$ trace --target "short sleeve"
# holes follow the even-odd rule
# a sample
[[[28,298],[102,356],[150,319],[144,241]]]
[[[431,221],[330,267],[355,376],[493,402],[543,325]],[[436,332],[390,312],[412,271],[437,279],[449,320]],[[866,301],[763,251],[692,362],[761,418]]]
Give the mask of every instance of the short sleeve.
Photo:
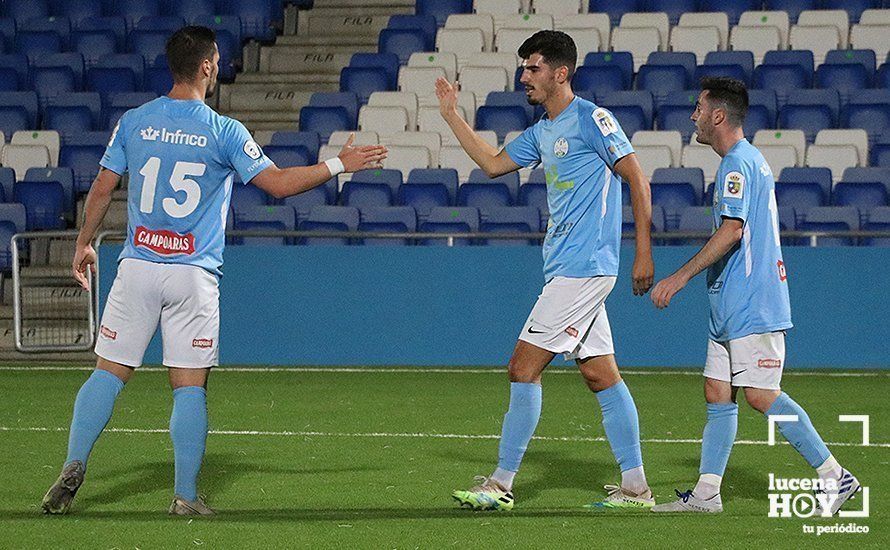
[[[261,148],[254,140],[244,125],[232,119],[228,119],[220,135],[220,143],[224,158],[245,184],[262,171],[274,163],[264,154]]]
[[[533,125],[525,130],[505,147],[507,153],[516,164],[523,167],[527,167],[541,162],[541,158],[538,146],[538,141],[536,133],[536,126]]]
[[[612,113],[606,109],[599,107],[592,111],[588,121],[582,127],[586,133],[585,138],[588,142],[597,152],[602,159],[611,169],[618,160],[634,152],[633,148],[624,131]]]
[[[100,166],[122,176],[127,172],[127,164],[125,144],[127,134],[126,130],[127,124],[127,112],[118,121],[112,133],[105,151],[99,163]]]
[[[747,221],[750,201],[750,193],[747,187],[747,182],[750,176],[749,172],[743,164],[733,157],[726,157],[720,167],[715,184],[720,187],[714,190],[719,193],[719,201],[716,206],[721,217],[737,218],[743,221]]]

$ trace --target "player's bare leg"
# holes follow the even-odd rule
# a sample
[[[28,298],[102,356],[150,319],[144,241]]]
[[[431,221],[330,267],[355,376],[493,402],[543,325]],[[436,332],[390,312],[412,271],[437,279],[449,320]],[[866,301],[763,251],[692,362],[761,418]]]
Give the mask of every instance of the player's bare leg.
[[[513,480],[538,422],[541,410],[541,374],[553,359],[555,354],[519,339],[508,364],[508,375],[511,383],[510,404],[504,420],[499,448],[499,458],[498,467],[490,477],[477,476],[477,485],[468,490],[456,491],[452,493],[453,498],[463,506],[467,506],[478,510],[512,510],[514,500],[512,489]]]
[[[596,394],[602,411],[602,422],[613,453],[622,471],[622,480],[620,485],[606,485],[607,494],[606,498],[594,506],[613,508],[633,508],[650,507],[655,503],[645,477],[641,454],[638,415],[634,401],[621,377],[613,353],[581,359],[577,361],[582,376],[589,389]]]
[[[174,497],[169,510],[170,515],[214,515],[213,511],[204,503],[197,490],[197,480],[206,447],[206,440],[208,429],[206,398],[206,389],[210,368],[168,368],[170,385],[174,396],[174,405],[170,421],[170,433],[174,448],[175,464],[175,482]]]
[[[93,446],[110,419],[116,397],[133,374],[134,369],[99,357],[94,371],[78,392],[75,402],[70,431],[67,457],[61,473],[56,482],[49,488],[42,501],[42,511],[47,514],[64,514],[69,511],[75,496],[84,481],[87,461]]]

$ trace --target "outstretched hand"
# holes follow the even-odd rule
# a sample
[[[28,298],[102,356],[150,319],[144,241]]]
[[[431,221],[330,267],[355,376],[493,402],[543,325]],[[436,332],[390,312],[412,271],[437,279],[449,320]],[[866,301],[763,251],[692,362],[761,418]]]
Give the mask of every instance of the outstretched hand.
[[[457,111],[458,89],[458,83],[450,84],[446,78],[438,77],[435,84],[436,90],[436,95],[439,101],[440,111],[443,117],[453,113]]]
[[[381,145],[353,146],[355,134],[351,133],[338,156],[343,164],[345,172],[353,172],[367,169],[382,168],[382,164],[387,156],[387,148]]]

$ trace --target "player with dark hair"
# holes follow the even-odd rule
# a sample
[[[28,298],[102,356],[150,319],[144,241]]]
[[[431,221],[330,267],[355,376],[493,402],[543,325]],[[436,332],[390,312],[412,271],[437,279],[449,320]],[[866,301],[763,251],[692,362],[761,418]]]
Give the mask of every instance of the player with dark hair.
[[[648,507],[655,504],[643,470],[637,408],[617,369],[605,302],[616,281],[622,221],[621,179],[629,183],[635,221],[636,253],[632,274],[634,294],[644,295],[652,284],[654,270],[650,244],[651,209],[649,183],[623,130],[609,111],[574,95],[570,82],[577,58],[576,46],[569,35],[556,31],[540,31],[525,41],[518,51],[524,61],[521,79],[529,104],[542,104],[548,114],[500,151],[487,144],[457,113],[458,88],[442,78],[435,83],[441,113],[466,152],[491,178],[526,167],[544,164],[550,218],[543,248],[545,285],[520,334],[508,366],[510,385],[510,404],[503,423],[498,465],[493,474],[471,489],[452,493],[457,502],[473,508],[510,510],[513,506],[513,480],[541,415],[541,374],[558,352],[576,361],[589,389],[597,395],[606,435],[621,470],[621,485],[607,487],[608,495],[600,505],[611,507]]]
[[[102,318],[95,351],[98,356],[95,370],[79,391],[75,402],[68,444],[68,454],[60,477],[45,495],[42,506],[45,513],[66,514],[84,478],[88,456],[112,414],[116,398],[142,361],[145,350],[160,323],[163,340],[163,364],[167,366],[174,404],[169,426],[175,458],[175,488],[170,514],[213,514],[197,494],[197,479],[205,449],[208,424],[206,389],[210,368],[218,364],[219,290],[226,223],[235,175],[278,198],[296,194],[323,184],[336,174],[379,166],[386,156],[385,146],[352,147],[352,137],[336,157],[312,166],[280,168],[273,165],[240,122],[217,114],[203,102],[215,91],[220,58],[212,29],[192,26],[177,30],[167,42],[166,54],[175,85],[168,94],[125,113],[116,125],[85,203],[85,220],[78,236],[72,268],[75,279],[89,291],[88,271],[97,261],[91,242],[105,215],[114,190],[124,174],[129,174],[127,239]]]
[[[653,507],[654,512],[722,512],[721,483],[737,431],[738,409],[736,398],[740,387],[749,405],[766,416],[786,416],[775,426],[823,479],[820,508],[827,507],[832,515],[859,489],[859,481],[838,463],[819,436],[804,409],[779,388],[785,361],[785,331],[792,327],[786,269],[782,257],[773,173],[763,155],[745,139],[742,128],[748,107],[748,93],[742,81],[722,77],[702,79],[700,94],[693,113],[698,142],[709,146],[722,157],[714,185],[713,216],[715,231],[703,248],[675,273],[654,285],[650,298],[658,309],[667,308],[673,297],[696,275],[707,268],[707,285],[710,303],[709,337],[704,377],[707,420],[703,434],[699,481],[691,491],[677,492],[678,500]]]

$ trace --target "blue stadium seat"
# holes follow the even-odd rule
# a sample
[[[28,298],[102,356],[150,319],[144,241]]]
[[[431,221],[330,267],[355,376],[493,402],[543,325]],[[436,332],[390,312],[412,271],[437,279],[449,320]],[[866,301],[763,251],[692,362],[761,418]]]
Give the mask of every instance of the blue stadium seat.
[[[413,207],[416,212],[418,220],[422,222],[427,219],[431,210],[436,207],[444,207],[449,205],[452,201],[450,200],[448,190],[444,183],[413,183],[409,182],[399,187],[396,199],[396,203],[401,206],[406,206]]]
[[[736,25],[742,12],[761,9],[762,4],[761,0],[700,0],[698,11],[707,12],[726,12],[730,25]]]
[[[478,209],[473,207],[439,207],[432,209],[427,223],[465,223],[471,231],[478,231],[480,223],[480,217]]]
[[[128,92],[134,92],[141,89],[144,68],[137,74],[126,59],[130,54],[117,54],[102,59],[94,66],[87,70],[85,82],[85,89],[99,93],[105,100],[111,93]],[[137,55],[140,60],[143,58]]]
[[[480,213],[481,220],[480,231],[484,233],[538,233],[540,215],[537,208],[528,206],[524,207],[519,207],[493,207],[482,209]],[[539,239],[481,239],[477,242],[482,245],[495,245],[499,246],[510,245],[539,245]]]
[[[356,231],[360,220],[358,208],[345,206],[316,206],[310,212],[308,218],[300,223],[299,230],[316,231],[320,233],[335,231]],[[300,240],[301,244],[349,244],[348,239],[337,237],[305,237]]]
[[[76,139],[85,135],[73,136],[61,146],[59,161],[60,166],[67,166],[73,170],[76,194],[86,193],[89,189],[98,172],[100,159],[103,156],[108,137],[107,133],[101,132],[106,143],[96,144],[77,143]]]
[[[300,110],[299,127],[300,131],[312,131],[318,133],[322,142],[326,144],[332,132],[337,131],[354,130],[356,125],[354,119],[351,118],[345,107],[325,107],[305,106]]]
[[[860,228],[865,231],[877,231],[890,232],[890,207],[875,207],[870,210],[869,215],[869,221]],[[860,240],[864,246],[879,246],[886,247],[890,246],[890,238],[886,237],[867,237]],[[0,214],[0,220],[2,220],[2,214]]]
[[[353,54],[350,60],[349,67],[364,68],[377,68],[383,70],[388,77],[386,89],[392,90],[396,90],[399,69],[400,65],[399,58],[396,54],[390,53],[373,53],[362,52]]]
[[[307,218],[312,208],[316,206],[329,204],[327,196],[327,191],[324,186],[319,186],[299,194],[287,197],[282,200],[283,204],[295,208],[298,223]]]
[[[2,195],[3,201],[0,202],[5,202],[11,200],[13,196],[13,188],[15,180],[15,173],[13,169],[9,167],[0,167],[0,190]]]
[[[743,81],[746,86],[750,86],[750,79],[741,66],[734,64],[704,64],[696,67],[692,81],[694,83],[700,82],[702,78],[709,77],[728,77]]]
[[[765,0],[765,5],[764,9],[771,10],[780,10],[788,12],[791,24],[795,24],[797,22],[800,12],[806,10],[813,10],[821,7],[821,0]]]
[[[494,106],[484,105],[477,109],[475,121],[475,126],[477,130],[491,130],[495,132],[499,141],[503,142],[507,134],[512,131],[522,131],[528,126],[529,122],[525,108],[520,106]]]
[[[97,93],[91,92],[70,93],[56,98],[44,108],[43,117],[43,129],[59,131],[63,141],[70,136],[85,132],[91,131],[99,127],[99,120],[101,109],[101,98]]]
[[[839,93],[835,90],[795,90],[790,93],[787,103],[781,109],[779,115],[779,127],[785,129],[799,129],[804,131],[807,141],[812,142],[815,138],[816,134],[819,130],[836,127],[840,101]]]
[[[696,55],[691,52],[677,52],[673,51],[667,52],[656,51],[649,54],[647,58],[646,65],[664,65],[673,66],[677,65],[683,67],[685,71],[687,80],[691,82],[696,68]]]
[[[710,206],[694,206],[685,208],[681,211],[679,221],[677,227],[677,232],[695,232],[710,233],[713,229],[713,223],[712,210]],[[705,237],[700,239],[687,239],[668,241],[672,244],[678,244],[700,246],[708,241]]]
[[[847,182],[881,182],[890,194],[890,168],[874,167],[851,167],[844,170],[841,180]]]
[[[281,168],[297,166],[307,166],[315,163],[310,163],[310,154],[303,146],[267,145],[263,150],[267,157],[275,163],[275,165]]]
[[[465,183],[459,187],[458,194],[458,205],[474,207],[482,209],[497,206],[512,206],[512,199],[506,184],[500,183]]]
[[[803,89],[807,89],[812,87],[811,79],[806,75],[806,70],[799,65],[795,64],[772,65],[762,64],[754,70],[753,86],[758,89],[771,90],[775,92],[779,106],[784,105],[790,92]]]
[[[835,186],[832,193],[831,201],[833,206],[852,206],[858,208],[860,212],[860,219],[863,223],[867,218],[867,213],[873,207],[888,206],[888,194],[887,189],[883,183],[878,181],[868,182],[854,182],[840,181]]]
[[[234,81],[237,71],[241,65],[241,45],[233,35],[225,30],[218,30],[216,33],[216,41],[220,57],[219,64],[219,79],[224,82],[229,83]],[[166,56],[162,54],[158,54],[154,59],[153,63],[147,64],[151,67],[166,66]]]
[[[598,99],[598,104],[610,110],[629,138],[638,130],[652,130],[654,106],[652,95],[646,91],[619,91],[609,93]]]
[[[136,108],[157,98],[158,96],[152,92],[124,92],[118,93],[110,94],[103,112],[104,127],[108,130],[113,130],[121,116],[127,111],[131,109]]]
[[[876,70],[876,55],[874,50],[866,49],[840,49],[838,50],[831,50],[826,53],[825,63],[834,65],[849,64],[855,64],[862,65],[866,70],[870,81]]]
[[[819,88],[827,88],[837,90],[840,95],[842,104],[846,104],[850,96],[860,90],[871,86],[871,80],[864,66],[857,63],[835,64],[823,63],[817,71],[815,84]]]
[[[680,131],[684,141],[688,141],[692,133],[695,133],[695,126],[690,118],[694,110],[699,93],[696,89],[671,93],[666,97],[658,108],[656,124],[659,130],[675,130]]]
[[[591,52],[585,55],[583,66],[617,66],[621,71],[622,77],[623,89],[630,89],[634,70],[633,57],[630,52]]]
[[[741,68],[745,75],[744,81],[750,84],[754,69],[754,60],[753,53],[749,51],[713,51],[707,53],[704,61],[704,65],[715,65],[719,66],[728,65],[736,65]]]
[[[468,13],[472,12],[473,4],[472,0],[416,0],[415,13],[422,15],[432,15],[436,20],[438,26],[443,27],[449,15],[455,13]]]
[[[24,91],[22,92],[0,92],[0,130],[7,136],[11,136],[14,132],[20,130],[37,129],[38,96],[32,91]]]
[[[55,66],[53,67],[33,67],[31,74],[32,79],[31,87],[37,94],[40,105],[45,106],[52,100],[57,97],[69,94],[78,89],[75,76],[72,70],[66,66]]]
[[[482,169],[476,168],[471,171],[465,183],[492,184],[490,183],[504,184],[509,192],[512,203],[516,202],[520,185],[520,181],[518,172],[510,172],[494,178],[488,177]]]
[[[745,135],[753,135],[753,132],[749,133],[749,124],[752,128],[756,122],[758,127],[767,128],[775,128],[777,120],[777,101],[775,92],[771,90],[749,90],[749,107],[748,114],[745,125]]]
[[[576,93],[583,92],[590,92],[596,94],[602,94],[614,91],[624,90],[629,87],[625,82],[625,74],[620,66],[613,64],[608,64],[604,65],[586,65],[578,67],[575,72],[572,79],[572,88]]]
[[[692,184],[688,183],[651,183],[651,187],[652,204],[660,206],[663,209],[665,218],[665,227],[669,230],[675,230],[679,225],[682,211],[687,207],[698,206],[700,202],[697,197],[696,192]]]
[[[8,203],[6,204],[0,204],[0,271],[6,272],[10,271],[12,266],[11,243],[11,239],[14,234],[26,231],[26,211],[23,205],[15,203]]]
[[[108,17],[88,18],[82,19],[77,25],[75,30],[80,31],[109,31],[113,33],[117,39],[117,49],[120,53],[125,50],[127,29],[125,18],[118,16],[106,16]]]
[[[528,121],[534,121],[544,114],[543,108],[539,105],[535,106],[528,104],[525,91],[495,91],[487,94],[484,104],[486,106],[516,106],[521,107],[525,110]]]
[[[50,14],[49,4],[48,0],[7,0],[3,2],[2,8],[4,15],[17,21],[22,22],[35,18],[48,17]]]
[[[812,50],[772,50],[765,53],[762,64],[765,65],[796,65],[801,67],[805,72],[808,82],[812,82],[814,73],[814,56]]]
[[[870,155],[870,165],[880,167],[885,167],[890,168],[890,141],[887,141],[890,136],[886,138],[877,138],[877,141],[871,146]]]
[[[247,207],[235,211],[234,226],[235,230],[276,231],[296,230],[296,217],[294,207],[285,205],[264,205]],[[279,245],[290,244],[291,239],[284,237],[250,237],[244,236],[236,239],[236,244],[255,245]]]
[[[214,15],[209,12],[205,12],[197,16],[191,17],[192,24],[203,26],[213,29],[217,33],[225,31],[231,35],[239,49],[243,41],[241,21],[239,17],[232,15]]]
[[[366,104],[372,92],[393,90],[388,75],[377,68],[345,67],[341,70],[340,77],[340,91],[355,93],[361,104]]]
[[[274,3],[267,0],[221,0],[219,6],[223,14],[238,16],[241,20],[242,30],[241,34],[244,39],[253,38],[262,42],[271,42],[275,37],[275,30],[273,26],[273,21],[277,16]]]
[[[649,91],[653,96],[657,108],[670,94],[687,90],[689,83],[685,68],[680,65],[654,65],[646,64],[641,66],[636,78],[636,89]]]
[[[68,18],[64,16],[50,16],[48,17],[40,17],[31,19],[21,22],[17,25],[17,33],[30,32],[52,32],[59,36],[62,50],[65,51],[69,43],[69,38],[71,31],[71,24]]]
[[[155,15],[153,16],[144,16],[138,20],[135,26],[135,31],[147,31],[162,32],[167,34],[167,36],[171,35],[177,30],[185,26],[186,24],[183,18],[175,15]]]
[[[54,54],[36,59],[34,63],[34,68],[42,68],[65,67],[70,69],[74,77],[74,86],[79,90],[82,86],[84,67],[84,60],[81,54],[73,52]]]
[[[34,182],[57,182],[62,186],[63,192],[65,198],[64,209],[69,212],[73,212],[75,207],[76,197],[74,186],[74,176],[71,168],[65,167],[60,167],[56,168],[52,167],[40,168],[35,167],[27,170],[25,174],[24,180]]]
[[[645,11],[656,12],[664,12],[668,14],[671,25],[677,25],[680,17],[683,13],[697,11],[698,0],[649,0],[644,3]]]
[[[237,217],[238,212],[242,210],[247,210],[254,207],[264,206],[273,204],[274,199],[263,190],[251,184],[244,184],[238,180],[233,183],[232,197],[230,204]]]
[[[172,89],[173,83],[173,79],[166,61],[166,55],[162,63],[160,55],[154,67],[147,67],[144,72],[142,89],[147,92],[151,92],[159,96],[167,94]]]
[[[124,18],[127,24],[128,31],[134,29],[138,21],[145,16],[154,16],[160,14],[160,0],[118,0],[110,4],[110,14],[120,16]]]
[[[847,231],[859,229],[860,216],[857,208],[848,206],[840,207],[833,206],[829,207],[819,207],[811,208],[807,213],[804,221],[798,223],[797,231]],[[818,237],[816,246],[855,246],[855,238],[847,237]],[[800,240],[797,244],[809,245],[810,239],[806,238]]]
[[[827,202],[827,199],[830,195],[832,186],[832,174],[830,169],[825,167],[787,167],[782,169],[780,174],[778,180],[784,183],[814,183],[818,184],[822,191],[823,202]]]
[[[406,64],[411,54],[417,52],[422,52],[427,50],[425,32],[419,29],[397,29],[387,28],[380,31],[378,42],[378,52],[383,53],[392,53],[398,56],[401,64]]]
[[[356,181],[348,181],[343,186],[340,196],[341,204],[345,206],[353,206],[358,208],[375,207],[387,207],[393,205],[393,192],[389,185],[384,183],[375,183]]]
[[[435,47],[435,40],[438,26],[435,17],[431,15],[418,15],[396,14],[391,16],[387,24],[387,28],[394,29],[414,29],[421,30],[425,37],[425,51],[434,51]]]
[[[4,51],[13,51],[15,46],[16,22],[13,18],[5,17],[0,17],[0,48]]]
[[[703,204],[704,178],[701,168],[658,168],[654,170],[650,180],[652,184],[687,184],[691,186],[695,194],[695,205]]]
[[[65,228],[65,212],[66,198],[61,184],[57,182],[32,182],[23,180],[15,183],[14,188],[14,201],[24,205],[26,212],[26,224],[27,230],[57,230]]]
[[[210,14],[213,16],[219,12],[218,5],[219,3],[215,0],[191,0],[188,2],[183,2],[176,0],[169,0],[166,2],[162,3],[162,13],[180,17],[190,24],[202,24],[201,18]],[[240,20],[239,22],[239,31],[240,29]]]
[[[67,17],[74,28],[84,19],[102,16],[102,0],[65,0],[53,2],[52,11],[53,14]]]
[[[428,221],[420,224],[419,228],[419,232],[432,234],[439,233],[468,233],[472,230],[466,222],[432,222]],[[415,243],[420,246],[448,246],[448,239],[444,238],[438,238],[428,237],[426,238],[418,238]],[[457,238],[452,238],[452,246],[466,246],[472,244],[471,239]]]
[[[886,89],[890,88],[890,63],[884,62],[886,63],[881,64],[880,68],[876,71],[874,79],[873,84],[875,88],[882,88]]]
[[[517,204],[520,206],[529,206],[537,208],[540,214],[538,231],[545,231],[547,226],[547,221],[549,218],[549,206],[547,200],[547,188],[545,183],[535,183],[531,181],[520,186]]]
[[[393,196],[398,192],[398,188],[403,182],[403,176],[400,170],[390,169],[369,169],[356,172],[352,176],[351,181],[356,182],[379,183],[388,185]]]
[[[302,147],[309,155],[309,164],[314,164],[318,162],[318,152],[320,145],[320,139],[317,133],[313,132],[287,131],[276,131],[271,138],[270,145],[279,146]]]
[[[86,67],[90,67],[94,65],[103,57],[117,53],[117,38],[111,30],[99,30],[95,31],[76,31],[71,34],[71,46],[72,50],[79,53],[83,56]]]
[[[424,183],[428,184],[433,183],[444,185],[447,192],[447,204],[451,205],[455,204],[457,196],[457,191],[459,183],[457,171],[450,168],[441,168],[439,169],[412,169],[408,175],[407,183]]]
[[[646,11],[647,0],[589,0],[588,5],[588,11],[592,13],[607,13],[610,17],[611,22],[613,26],[618,25],[621,17],[624,13]]]
[[[798,182],[789,182],[780,180],[775,183],[775,193],[777,205],[781,207],[792,207],[799,217],[799,221],[803,221],[805,215],[808,210],[813,207],[825,206],[827,203],[826,196],[820,184],[816,182],[810,182],[806,181]]]
[[[166,42],[169,37],[170,33],[163,31],[135,30],[128,35],[128,53],[141,54],[147,66],[155,66],[158,55],[165,55],[165,50]],[[222,59],[220,63],[222,69]]]
[[[890,125],[890,90],[884,89],[867,89],[862,90],[850,97],[848,103],[844,108],[841,115],[841,126],[848,128],[864,128],[869,134],[870,140],[874,140],[882,134]]]
[[[414,232],[418,223],[414,209],[410,207],[368,207],[361,209],[360,214],[361,220],[358,227],[358,231],[363,232]],[[402,246],[410,244],[408,238],[364,238],[356,240],[356,244],[384,246]]]
[[[9,69],[15,71],[18,76],[17,81],[20,85],[20,89],[27,87],[30,82],[30,72],[28,58],[22,54],[0,54],[0,68]]]
[[[19,73],[16,69],[9,67],[0,67],[0,92],[19,91],[22,87],[19,82]]]
[[[16,37],[16,52],[26,55],[31,63],[39,57],[60,52],[62,51],[62,41],[60,36],[56,33],[52,31],[33,31],[29,32],[17,32]]]

